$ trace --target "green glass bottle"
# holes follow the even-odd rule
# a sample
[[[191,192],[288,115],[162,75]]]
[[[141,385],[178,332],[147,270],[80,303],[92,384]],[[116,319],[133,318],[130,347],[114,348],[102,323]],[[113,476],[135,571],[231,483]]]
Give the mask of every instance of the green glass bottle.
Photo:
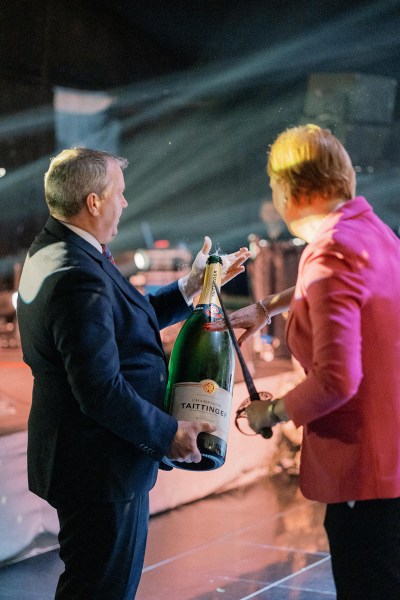
[[[216,426],[216,431],[212,433],[201,432],[197,439],[197,444],[202,456],[201,463],[184,463],[164,458],[164,462],[177,468],[194,471],[203,471],[216,469],[222,466],[225,461],[230,421],[235,362],[233,345],[228,331],[206,331],[203,325],[223,317],[219,300],[214,287],[214,282],[220,289],[222,261],[218,255],[210,255],[207,261],[202,291],[197,306],[185,323],[177,337],[171,355],[169,367],[169,376],[164,405],[164,410],[180,420],[192,421],[196,420],[209,422]]]

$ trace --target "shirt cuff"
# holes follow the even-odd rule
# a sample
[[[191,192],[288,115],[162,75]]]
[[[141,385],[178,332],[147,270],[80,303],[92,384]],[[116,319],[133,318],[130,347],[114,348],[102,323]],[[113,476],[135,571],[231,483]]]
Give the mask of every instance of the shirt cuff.
[[[178,280],[178,286],[181,293],[184,299],[188,306],[192,306],[194,296],[188,296],[186,292],[186,284],[188,279],[188,275],[186,275]]]

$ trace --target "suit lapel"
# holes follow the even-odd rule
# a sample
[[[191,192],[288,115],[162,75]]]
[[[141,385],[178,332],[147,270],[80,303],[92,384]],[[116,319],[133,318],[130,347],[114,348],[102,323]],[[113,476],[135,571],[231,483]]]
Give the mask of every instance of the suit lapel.
[[[50,216],[44,228],[52,234],[61,239],[78,247],[90,256],[100,264],[104,271],[130,300],[138,306],[147,314],[152,325],[159,335],[159,327],[157,318],[154,310],[152,306],[146,299],[133,285],[129,283],[116,267],[91,244],[58,221]]]
[[[145,311],[155,329],[159,332],[159,328],[157,318],[154,309],[148,300],[131,284],[127,280],[120,272],[117,267],[112,264],[107,258],[101,256],[102,261],[101,265],[105,272],[112,278],[114,282],[122,291],[126,295],[143,310]]]

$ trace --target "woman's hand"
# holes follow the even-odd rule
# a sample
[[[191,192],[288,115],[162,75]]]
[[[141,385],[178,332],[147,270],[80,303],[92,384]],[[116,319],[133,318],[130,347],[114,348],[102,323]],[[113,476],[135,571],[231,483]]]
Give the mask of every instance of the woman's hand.
[[[256,433],[262,433],[264,429],[274,427],[277,423],[288,421],[289,418],[285,410],[283,398],[278,399],[265,402],[266,401],[253,400],[246,408],[246,414],[249,425]]]
[[[269,318],[288,310],[295,288],[292,287],[278,293],[269,295],[260,302],[252,304],[233,312],[229,315],[229,319],[234,329],[245,329],[245,332],[239,337],[238,342],[240,346],[250,337],[269,322]],[[209,331],[220,331],[226,329],[225,321],[221,320],[206,324],[205,329]]]
[[[277,422],[271,423],[268,417],[268,410],[269,402],[265,402],[257,400],[253,400],[246,408],[246,414],[248,421],[249,425],[254,432],[259,433],[265,428],[271,428]]]
[[[252,304],[233,312],[228,316],[233,329],[245,329],[245,332],[237,339],[240,346],[250,337],[265,325],[267,320],[266,315],[259,305],[255,304]],[[208,323],[204,326],[207,331],[221,331],[227,328],[224,320]]]

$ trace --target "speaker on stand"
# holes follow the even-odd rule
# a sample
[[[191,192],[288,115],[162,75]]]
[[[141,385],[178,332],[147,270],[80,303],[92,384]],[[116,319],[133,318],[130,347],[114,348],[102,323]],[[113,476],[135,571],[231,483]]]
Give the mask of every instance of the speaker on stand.
[[[271,294],[279,292],[295,285],[300,257],[305,245],[306,244],[297,238],[286,240],[270,240],[260,239],[253,236],[250,245],[253,251],[254,259],[248,266],[249,282],[255,302]],[[286,344],[285,338],[286,314],[274,316],[270,325],[261,331],[261,335],[267,335],[272,338],[271,343],[274,347],[274,357],[288,358],[291,356]]]
[[[357,73],[341,72],[343,73],[314,73],[309,75],[303,112],[302,123],[314,123],[330,130],[343,144],[348,152],[357,171],[370,173],[383,166],[391,159],[386,154],[391,135],[396,97],[397,80],[389,77]]]

